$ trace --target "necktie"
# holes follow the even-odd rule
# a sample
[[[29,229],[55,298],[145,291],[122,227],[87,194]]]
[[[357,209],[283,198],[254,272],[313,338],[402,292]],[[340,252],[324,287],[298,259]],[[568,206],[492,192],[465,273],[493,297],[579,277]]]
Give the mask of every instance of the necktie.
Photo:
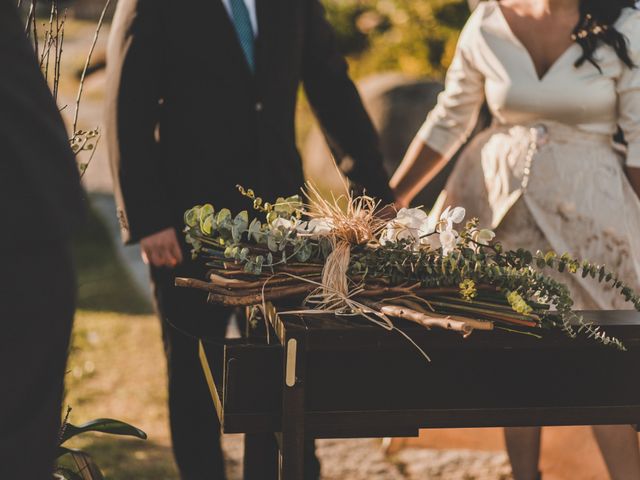
[[[233,21],[238,37],[241,46],[251,71],[254,72],[255,68],[255,63],[254,50],[255,46],[253,29],[248,9],[244,0],[230,0]]]

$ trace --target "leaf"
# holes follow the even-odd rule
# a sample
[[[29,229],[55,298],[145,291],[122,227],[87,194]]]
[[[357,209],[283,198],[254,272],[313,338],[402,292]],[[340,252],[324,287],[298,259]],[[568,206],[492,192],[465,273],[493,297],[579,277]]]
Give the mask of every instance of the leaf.
[[[242,211],[235,217],[234,221],[234,225],[235,225],[243,232],[247,230],[249,223],[248,211]]]
[[[223,209],[219,211],[216,217],[216,222],[220,225],[224,223],[225,221],[229,220],[232,214],[231,213],[229,209],[223,208]]]
[[[214,229],[215,220],[213,215],[210,215],[200,220],[200,229],[204,234],[209,235],[211,234]]]
[[[146,433],[139,429],[127,423],[116,420],[105,418],[93,420],[78,426],[68,423],[59,445],[63,444],[69,439],[86,432],[97,432],[122,436],[130,436],[142,439],[147,439]]]
[[[270,224],[274,222],[278,217],[278,214],[274,211],[270,211],[266,216],[266,220],[268,224]]]
[[[184,215],[184,223],[188,226],[193,228],[198,225],[201,206],[198,205],[186,211]]]
[[[287,203],[283,197],[278,197],[274,205],[274,211],[278,212],[287,213],[290,211],[289,207]]]
[[[267,238],[267,245],[269,249],[273,252],[277,252],[278,250],[278,245],[277,241],[275,237],[271,235],[270,234]]]
[[[240,242],[242,234],[242,230],[239,226],[234,224],[231,228],[232,237],[235,242]]]
[[[305,243],[302,247],[299,248],[296,255],[297,259],[301,262],[307,262],[311,256],[313,251],[312,247],[309,243]]]
[[[248,228],[248,237],[250,241],[253,236],[253,239],[258,243],[261,235],[261,227],[262,227],[261,223],[258,219],[254,218],[251,222]]]

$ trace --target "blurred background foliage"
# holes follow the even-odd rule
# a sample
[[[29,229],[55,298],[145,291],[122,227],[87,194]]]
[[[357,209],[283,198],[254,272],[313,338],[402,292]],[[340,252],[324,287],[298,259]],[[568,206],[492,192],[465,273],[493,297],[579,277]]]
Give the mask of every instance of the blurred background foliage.
[[[371,74],[389,71],[401,71],[405,74],[435,78],[441,78],[451,61],[459,33],[470,13],[467,0],[323,0],[329,20],[335,28],[342,51],[349,57],[353,75],[358,78]]]

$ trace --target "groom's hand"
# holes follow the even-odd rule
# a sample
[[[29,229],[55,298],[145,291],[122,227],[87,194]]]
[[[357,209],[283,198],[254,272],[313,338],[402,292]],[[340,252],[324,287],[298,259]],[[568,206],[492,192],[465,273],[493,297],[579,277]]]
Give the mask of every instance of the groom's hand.
[[[176,232],[174,228],[168,228],[159,232],[146,237],[140,241],[142,258],[146,264],[150,264],[156,267],[174,267],[182,262],[183,258],[181,249],[177,237]]]

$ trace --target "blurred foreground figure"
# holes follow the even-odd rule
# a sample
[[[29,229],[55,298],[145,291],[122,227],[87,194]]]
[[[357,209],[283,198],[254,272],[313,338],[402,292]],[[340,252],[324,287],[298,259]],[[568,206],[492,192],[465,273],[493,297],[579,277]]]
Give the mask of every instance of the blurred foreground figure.
[[[75,300],[75,284],[69,245],[71,233],[81,217],[83,201],[77,171],[64,126],[17,14],[14,0],[0,0],[0,223],[0,412],[0,478],[23,480],[51,480],[60,419],[64,375]]]

